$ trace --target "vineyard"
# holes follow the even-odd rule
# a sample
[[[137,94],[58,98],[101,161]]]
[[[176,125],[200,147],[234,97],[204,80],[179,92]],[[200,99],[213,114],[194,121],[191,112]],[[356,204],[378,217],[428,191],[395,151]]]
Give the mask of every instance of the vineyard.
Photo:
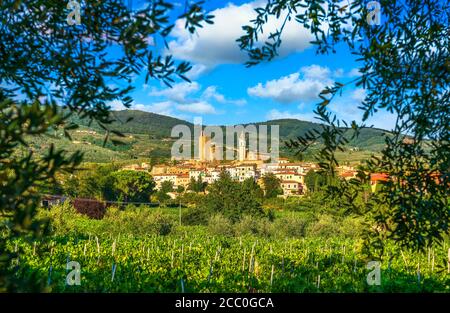
[[[81,239],[53,237],[44,242],[10,242],[11,248],[20,254],[15,263],[18,279],[33,275],[42,280],[48,292],[446,292],[450,291],[450,277],[447,258],[448,245],[430,249],[421,254],[414,254],[403,251],[393,245],[388,246],[385,259],[381,260],[381,285],[368,286],[367,276],[370,271],[366,266],[369,261],[361,256],[359,241],[335,238],[327,239],[313,238],[277,240],[264,238],[211,236],[199,231],[176,236],[134,236],[98,237],[93,235]],[[80,285],[67,285],[66,278],[72,269],[65,268],[71,260],[80,263]]]

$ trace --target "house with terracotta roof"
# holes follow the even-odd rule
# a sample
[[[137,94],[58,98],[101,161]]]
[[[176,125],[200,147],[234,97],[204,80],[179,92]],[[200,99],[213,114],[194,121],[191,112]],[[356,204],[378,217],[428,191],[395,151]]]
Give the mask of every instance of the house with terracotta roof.
[[[298,172],[290,170],[281,170],[274,172],[275,176],[282,181],[287,180],[295,181],[302,184],[306,183],[304,181],[305,174],[299,174]]]
[[[303,193],[303,187],[301,183],[293,180],[282,180],[280,183],[283,193],[284,196],[299,195]]]
[[[389,180],[389,175],[385,173],[372,173],[370,176],[370,183],[372,191],[372,192],[376,192],[379,191],[384,183],[385,182]]]
[[[357,172],[355,171],[344,171],[339,174],[339,176],[347,180],[349,180],[353,178],[357,178],[356,177]]]

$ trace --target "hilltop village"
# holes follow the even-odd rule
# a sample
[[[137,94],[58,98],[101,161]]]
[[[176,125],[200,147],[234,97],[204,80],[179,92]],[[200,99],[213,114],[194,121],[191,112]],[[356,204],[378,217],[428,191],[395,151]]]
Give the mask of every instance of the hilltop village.
[[[305,177],[309,170],[318,170],[318,165],[310,162],[291,162],[286,158],[277,158],[274,163],[270,161],[267,155],[262,155],[252,151],[248,151],[245,136],[241,135],[238,140],[237,159],[232,161],[219,161],[214,158],[215,152],[215,148],[214,144],[209,143],[209,138],[202,133],[199,138],[199,145],[198,158],[186,160],[174,160],[168,164],[158,164],[151,166],[147,163],[135,164],[127,165],[121,169],[126,170],[145,171],[150,173],[156,183],[156,187],[159,188],[163,182],[168,181],[172,183],[175,188],[179,186],[186,188],[192,179],[198,180],[210,184],[219,179],[221,172],[227,172],[234,179],[241,182],[251,177],[261,185],[263,184],[262,177],[267,174],[272,173],[279,179],[281,187],[283,191],[283,196],[299,196],[305,193],[307,189],[305,182]],[[345,178],[350,178],[355,177],[356,173],[353,167],[343,166],[338,169],[341,176]]]

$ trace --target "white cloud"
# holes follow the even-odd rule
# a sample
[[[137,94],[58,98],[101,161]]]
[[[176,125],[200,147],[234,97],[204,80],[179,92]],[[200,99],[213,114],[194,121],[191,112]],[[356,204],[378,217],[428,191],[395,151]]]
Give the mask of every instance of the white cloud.
[[[351,122],[352,120],[361,121],[362,111],[357,107],[360,105],[360,101],[355,101],[347,96],[345,97],[337,97],[330,102],[328,108],[332,113],[336,114],[338,118],[343,119],[347,122]]]
[[[261,98],[268,98],[280,103],[307,102],[319,99],[318,95],[325,87],[333,85],[335,78],[340,78],[346,76],[354,76],[358,69],[352,69],[347,75],[342,68],[332,71],[329,67],[314,64],[302,67],[299,72],[295,73],[262,83],[256,85],[247,89],[248,95]],[[350,97],[353,100],[361,102],[365,97],[365,90],[355,89]]]
[[[364,100],[367,94],[366,95],[366,90],[363,88],[356,88],[352,93],[350,97],[354,100],[359,102],[360,103]]]
[[[346,91],[340,96],[333,99],[328,106],[329,111],[337,116],[337,118],[342,119],[348,122],[355,121],[360,124],[362,123],[363,111],[359,107],[366,96],[366,90],[362,88],[358,88],[352,90]],[[312,111],[314,105],[310,103],[310,110],[306,103],[300,103],[297,107],[298,111],[282,110],[274,109],[270,110],[266,116],[267,119],[297,119],[306,121],[310,121],[318,123],[320,122]],[[363,123],[366,125],[389,130],[393,130],[396,120],[396,115],[390,113],[385,110],[380,110]]]
[[[247,103],[245,99],[238,99],[236,100],[228,99],[222,94],[217,91],[218,87],[216,86],[208,86],[204,91],[201,97],[202,99],[209,100],[214,100],[220,103],[228,103],[238,105],[244,105]]]
[[[295,73],[273,80],[268,81],[264,84],[260,83],[253,87],[248,88],[247,91],[249,95],[262,98],[269,98],[281,103],[291,103],[297,101],[309,101],[318,99],[318,94],[327,86],[332,84],[332,80],[330,79],[331,73],[330,69],[326,67],[321,67],[317,65],[313,65],[301,68],[301,71],[304,77],[300,77],[300,73]]]
[[[186,73],[186,76],[191,80],[197,79],[197,78],[206,73],[209,72],[210,68],[202,64],[193,64],[191,69]]]
[[[359,88],[354,90],[347,94],[344,93],[342,97],[335,98],[334,100],[330,102],[329,108],[332,113],[336,114],[339,119],[343,119],[348,122],[350,122],[354,120],[358,123],[362,123],[363,112],[364,111],[358,108],[361,104],[361,101],[366,97],[366,92],[363,88]],[[393,129],[396,121],[396,115],[392,114],[388,112],[383,109],[377,112],[366,121],[363,123],[369,126],[374,125],[375,127],[384,129],[389,130]]]
[[[336,69],[333,73],[334,77],[335,77],[339,78],[344,76],[344,70],[341,68]]]
[[[204,101],[198,101],[200,102],[196,102],[187,104],[183,104],[177,105],[177,109],[181,111],[186,112],[200,114],[217,114],[217,112],[214,107],[210,104]]]
[[[236,100],[230,100],[229,99],[230,103],[240,106],[246,105],[247,103],[248,102],[244,99],[238,99]]]
[[[203,66],[203,71],[207,68],[212,68],[220,64],[226,64],[243,63],[247,58],[247,54],[239,49],[236,39],[244,34],[242,26],[250,24],[250,21],[256,17],[255,8],[264,6],[264,2],[259,0],[238,6],[234,4],[230,3],[223,7],[209,13],[215,16],[214,24],[205,26],[198,29],[196,34],[190,34],[185,28],[185,20],[178,20],[174,29],[171,34],[176,39],[168,43],[170,53],[177,58],[190,61]],[[285,56],[294,52],[302,51],[309,47],[312,37],[309,30],[305,29],[293,19],[285,24],[282,37],[283,42],[279,52],[280,56]],[[264,28],[264,33],[260,39],[260,43],[266,41],[269,33],[281,28],[284,18],[282,15],[279,19],[271,17]]]
[[[123,105],[122,101],[118,100],[114,100],[110,102],[109,105],[113,111],[118,111],[128,109]]]
[[[184,81],[183,83],[179,83],[172,86],[172,88],[167,88],[160,90],[153,88],[149,95],[152,96],[161,96],[178,103],[188,103],[189,101],[187,98],[187,96],[200,90],[200,85],[196,82],[189,83]]]
[[[246,104],[246,99],[229,99],[219,92],[217,86],[210,86],[203,90],[201,85],[196,82],[189,83],[184,82],[182,83],[176,84],[171,88],[159,89],[153,88],[149,95],[156,97],[161,97],[162,102],[158,102],[158,106],[146,106],[146,108],[150,108],[156,112],[165,112],[160,114],[174,115],[172,114],[172,107],[180,111],[201,114],[219,114],[219,113],[210,102],[216,103],[242,105]],[[168,103],[172,104],[169,112],[168,110]]]
[[[325,80],[329,79],[331,75],[331,70],[327,67],[322,67],[318,65],[314,64],[312,65],[303,67],[299,70],[303,73],[304,78],[308,79],[317,80]]]
[[[213,99],[221,103],[222,103],[226,102],[225,97],[224,95],[220,94],[217,90],[217,86],[208,86],[204,91],[202,95],[202,98],[209,99]]]
[[[296,119],[304,121],[310,121],[317,122],[317,119],[314,118],[314,114],[312,113],[293,113],[289,111],[280,111],[276,109],[271,109],[266,116],[267,120],[286,119]]]
[[[331,112],[336,114],[338,118],[343,119],[348,122],[350,122],[354,120],[361,124],[362,116],[362,111],[356,108],[355,103],[351,103],[341,101],[333,103],[329,108]],[[296,119],[304,121],[308,121],[318,123],[320,122],[314,113],[302,113],[287,111],[280,111],[276,109],[271,109],[266,116],[267,120],[288,119]],[[365,125],[370,126],[374,125],[375,127],[387,130],[392,130],[396,121],[396,116],[386,111],[378,111],[375,115],[369,118],[365,123]]]
[[[109,103],[113,111],[119,111],[128,109],[135,110],[150,112],[163,115],[174,116],[173,109],[175,106],[174,102],[167,101],[150,104],[133,103],[130,108],[126,108],[120,100],[114,100]]]
[[[396,115],[389,112],[383,110],[383,111],[379,110],[374,116],[368,118],[368,120],[364,123],[369,126],[374,125],[374,128],[375,127],[387,130],[394,130],[397,119]]]
[[[115,100],[110,103],[113,111],[130,110],[138,110],[158,114],[172,117],[185,120],[189,118],[188,116],[175,111],[177,104],[171,101],[165,101],[153,103],[151,104],[133,103],[130,108],[125,108],[119,100]]]
[[[360,73],[358,68],[353,68],[347,75],[347,76],[352,77],[361,76],[361,73]]]
[[[174,105],[174,103],[169,101],[162,101],[164,102],[159,102],[148,105],[140,104],[136,105],[136,109],[138,109],[144,111],[151,112],[163,115],[173,116],[174,115],[173,111]]]

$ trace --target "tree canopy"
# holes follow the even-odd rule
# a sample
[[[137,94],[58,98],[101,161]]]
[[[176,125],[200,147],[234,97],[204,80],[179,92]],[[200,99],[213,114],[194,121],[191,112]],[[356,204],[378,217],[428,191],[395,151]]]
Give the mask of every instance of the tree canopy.
[[[283,194],[283,190],[281,188],[281,182],[273,173],[269,173],[262,176],[262,182],[264,187],[265,197],[268,198],[273,198]]]
[[[403,246],[415,249],[422,249],[442,240],[443,236],[450,231],[450,219],[449,188],[450,182],[450,60],[449,56],[450,42],[449,33],[450,3],[441,0],[414,1],[380,0],[381,16],[380,26],[367,23],[368,8],[365,1],[357,0],[351,2],[321,1],[297,1],[269,0],[256,9],[257,17],[242,28],[246,34],[238,39],[239,46],[250,55],[246,66],[253,66],[276,57],[282,42],[284,25],[290,20],[295,20],[302,27],[310,30],[319,54],[335,53],[338,46],[348,48],[359,64],[359,77],[349,81],[338,81],[321,92],[315,111],[317,118],[323,123],[322,130],[314,130],[289,142],[289,146],[301,153],[305,152],[313,142],[320,139],[325,145],[316,156],[323,172],[331,176],[336,176],[337,161],[335,151],[343,151],[349,139],[344,135],[350,131],[355,138],[368,118],[384,110],[395,114],[396,123],[391,135],[385,137],[385,146],[380,157],[373,157],[367,162],[366,171],[359,173],[358,178],[328,187],[328,196],[337,197],[352,210],[372,219],[371,235],[377,247],[382,246],[383,238],[392,238]],[[366,89],[366,96],[360,108],[363,118],[363,124],[353,121],[340,120],[328,107],[347,87],[356,86]],[[368,174],[381,171],[388,175],[389,179],[382,191],[362,206],[353,201],[358,193],[362,191]],[[261,43],[261,38],[270,16],[284,21],[283,26],[270,34],[267,41]]]
[[[150,174],[140,171],[126,170],[122,170],[116,172],[111,175],[114,180],[113,184],[115,192],[119,201],[132,202],[150,202],[150,197],[154,192],[155,183],[152,178]]]
[[[449,186],[450,182],[450,87],[449,35],[450,3],[441,0],[415,1],[380,0],[382,16],[381,25],[369,25],[366,20],[367,12],[366,1],[340,2],[330,0],[304,1],[267,0],[256,11],[258,16],[242,29],[245,33],[238,41],[240,48],[249,54],[248,66],[275,59],[282,43],[283,27],[272,33],[264,43],[259,42],[266,23],[271,16],[286,21],[293,19],[313,34],[318,54],[334,53],[338,45],[345,44],[358,61],[360,76],[353,80],[338,82],[322,91],[315,112],[323,126],[289,142],[290,146],[302,153],[319,138],[325,144],[316,157],[323,172],[330,176],[336,176],[337,161],[335,156],[353,136],[358,136],[361,126],[355,121],[341,121],[329,109],[329,105],[350,85],[364,88],[367,94],[361,106],[363,122],[383,109],[395,113],[397,121],[391,135],[386,137],[381,157],[371,158],[355,179],[327,186],[328,196],[337,198],[350,209],[371,219],[374,226],[368,229],[379,244],[385,238],[392,238],[407,248],[422,249],[441,240],[450,230]],[[20,290],[20,283],[14,280],[11,260],[18,255],[7,250],[7,240],[32,234],[37,237],[46,230],[45,224],[34,219],[40,198],[37,186],[42,182],[53,183],[57,173],[74,171],[82,162],[82,153],[69,154],[50,145],[44,157],[35,156],[25,137],[43,135],[52,129],[61,129],[69,137],[68,131],[78,126],[67,119],[74,115],[96,121],[106,133],[105,143],[111,134],[122,135],[109,129],[112,120],[110,102],[116,100],[129,107],[132,102],[133,78],[144,71],[147,80],[156,79],[169,86],[178,79],[189,81],[186,74],[192,68],[188,63],[174,61],[169,52],[163,55],[152,44],[164,46],[175,24],[170,17],[174,5],[163,0],[150,1],[145,8],[133,11],[126,7],[121,0],[85,2],[83,21],[80,25],[67,25],[67,10],[60,2],[39,0],[24,1],[8,0],[1,2],[0,57],[0,210],[3,221],[0,245],[0,289]],[[237,209],[259,212],[259,207],[236,207],[237,198],[228,194],[237,191],[235,183],[225,176],[210,188],[218,192],[211,204],[218,209],[220,204],[232,217]],[[212,23],[213,16],[206,14],[202,8],[203,2],[192,3],[186,1],[184,13],[177,17],[185,19],[185,27],[191,33],[206,23]],[[370,173],[383,171],[389,178],[381,192],[374,194],[362,205],[354,200],[363,189]],[[121,188],[129,188],[139,200],[144,198],[141,186],[135,186],[124,173],[118,174]],[[146,178],[129,174],[147,187],[152,184]],[[13,155],[19,145],[28,152],[18,157]],[[251,190],[257,187],[247,183]]]
[[[208,183],[204,182],[203,181],[199,176],[198,180],[193,177],[192,176],[188,185],[188,190],[190,190],[196,192],[196,193],[203,192],[206,190],[207,184]]]
[[[38,235],[45,226],[35,220],[31,226],[29,221],[35,216],[40,197],[35,187],[41,181],[54,181],[56,173],[60,171],[73,172],[82,162],[82,154],[78,152],[70,155],[50,145],[47,155],[40,158],[34,155],[31,148],[23,157],[11,157],[18,146],[28,147],[26,135],[38,136],[56,128],[62,129],[68,137],[68,131],[78,126],[67,122],[69,116],[74,115],[96,121],[106,132],[105,143],[111,133],[120,134],[109,129],[108,125],[114,120],[110,113],[110,101],[117,100],[129,107],[133,100],[130,96],[133,78],[142,72],[146,73],[146,80],[155,79],[169,85],[178,79],[190,81],[185,75],[191,67],[187,62],[175,62],[170,54],[161,55],[153,44],[163,46],[174,25],[174,20],[168,18],[174,9],[173,4],[164,0],[150,1],[146,7],[138,10],[130,10],[121,0],[84,2],[81,25],[67,25],[67,7],[58,1],[37,0],[25,1],[8,0],[0,2],[1,19],[0,36],[0,167],[0,212],[6,220],[2,227],[6,227],[6,238],[20,237],[29,233]],[[178,18],[185,18],[185,27],[192,33],[206,23],[211,23],[213,17],[204,13],[201,3],[186,3],[185,11]],[[20,285],[12,279],[10,264],[15,255],[11,255],[6,249],[6,239],[2,237],[0,244],[0,288],[20,289]]]
[[[220,213],[234,221],[239,220],[242,215],[245,214],[256,216],[264,214],[261,203],[262,197],[262,191],[258,184],[251,179],[248,179],[241,183],[232,179],[230,175],[226,172],[222,172],[218,180],[208,186],[207,190],[208,192],[203,202],[205,207],[213,212]]]
[[[307,173],[305,177],[305,184],[308,190],[314,192],[314,191],[318,191],[320,187],[324,186],[326,183],[326,177],[323,175],[311,169]]]

